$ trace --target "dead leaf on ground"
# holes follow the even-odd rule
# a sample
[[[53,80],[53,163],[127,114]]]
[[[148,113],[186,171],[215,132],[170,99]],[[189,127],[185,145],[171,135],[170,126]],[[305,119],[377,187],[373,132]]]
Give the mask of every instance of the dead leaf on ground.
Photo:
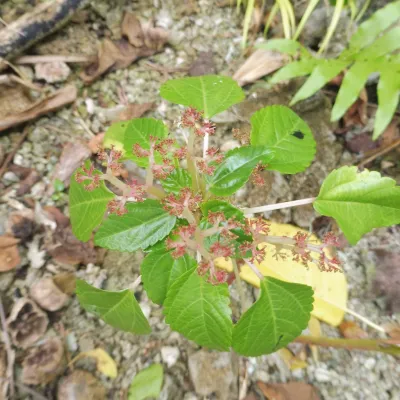
[[[399,123],[398,119],[396,118],[395,117],[385,130],[380,137],[378,141],[379,145],[379,148],[382,149],[388,146],[400,138]]]
[[[257,384],[261,391],[266,396],[268,400],[320,400],[319,395],[315,387],[306,383],[302,382],[290,382],[279,384],[265,384],[264,382],[258,381]]]
[[[352,321],[344,321],[339,325],[339,329],[343,337],[351,339],[363,339],[368,338],[368,334],[356,323]]]
[[[67,79],[71,71],[71,70],[65,62],[61,61],[54,61],[52,62],[39,63],[35,64],[35,73],[36,79],[45,81],[49,83],[63,82]]]
[[[10,213],[9,217],[6,224],[6,231],[13,236],[21,240],[21,242],[26,242],[31,240],[36,231],[37,231],[38,227],[35,221],[35,216],[33,210],[26,208],[26,209],[15,211]]]
[[[154,54],[162,49],[168,38],[168,34],[164,29],[155,27],[150,23],[141,23],[133,13],[125,13],[121,26],[122,35],[125,37],[120,40],[114,42],[107,38],[101,43],[96,62],[88,66],[80,76],[87,83],[91,83],[100,76],[110,70],[125,68],[139,58],[149,56]]]
[[[74,273],[64,272],[66,273],[59,273],[54,276],[53,279],[54,282],[60,290],[64,293],[68,295],[71,295],[75,293],[76,285],[76,278]]]
[[[0,238],[0,272],[10,271],[20,264],[21,261],[17,245],[21,241],[13,236],[6,235],[2,235]]]
[[[57,207],[51,206],[44,206],[42,210],[51,220],[55,222],[57,228],[64,228],[69,226],[70,222],[69,218],[64,215]]]
[[[390,252],[385,250],[377,249],[375,251],[378,261],[376,268],[376,275],[373,284],[373,289],[374,293],[385,297],[388,311],[394,313],[400,312],[400,253],[398,252]]]
[[[363,88],[360,93],[358,98],[350,107],[343,116],[344,128],[348,128],[353,126],[358,125],[364,126],[367,121],[367,109],[368,97],[367,92],[365,88]]]
[[[96,349],[84,352],[81,353],[72,360],[71,363],[72,364],[81,359],[87,357],[94,358],[96,361],[97,370],[106,376],[112,378],[117,378],[117,367],[115,362],[107,352],[101,348],[96,348]]]
[[[123,110],[119,113],[115,121],[113,122],[121,121],[125,121],[140,117],[148,111],[154,108],[156,103],[152,102],[147,102],[149,103],[141,103],[143,104],[133,103],[127,104]]]
[[[65,377],[59,382],[57,394],[57,400],[63,400],[102,400],[106,398],[106,389],[93,375],[86,371],[82,370],[75,370],[69,375]]]
[[[100,133],[91,138],[87,145],[91,151],[93,155],[94,154],[98,153],[100,147],[102,147],[103,142],[105,134],[104,132],[102,133]]]
[[[67,295],[59,288],[51,277],[45,277],[36,282],[31,286],[30,291],[30,296],[42,309],[53,312],[58,310],[62,308],[67,304],[69,300],[69,296]]]
[[[23,361],[22,380],[23,384],[32,385],[46,384],[50,382],[59,374],[63,371],[64,347],[63,342],[58,338],[54,337],[46,340],[44,343],[37,347],[31,349],[27,357]]]
[[[78,141],[67,143],[64,147],[58,164],[53,175],[51,187],[50,185],[49,190],[51,194],[54,190],[53,183],[57,179],[64,183],[65,187],[68,187],[70,183],[70,179],[74,171],[79,167],[80,167],[83,161],[90,157],[91,153],[90,149],[85,143]]]
[[[28,121],[38,118],[39,116],[47,114],[75,101],[77,94],[77,89],[75,86],[69,85],[32,104],[25,109],[14,114],[8,115],[0,120],[0,131],[4,130],[22,123]]]
[[[392,338],[395,339],[400,339],[400,323],[387,323],[382,326],[387,334]]]
[[[209,51],[205,52],[203,51],[198,54],[196,60],[192,64],[189,69],[189,76],[200,76],[210,74],[215,74],[216,70],[215,63],[213,57],[213,52]]]
[[[370,133],[361,133],[352,137],[348,141],[346,137],[346,148],[350,150],[351,152],[356,153],[366,153],[377,148],[378,146],[377,142],[373,140],[372,141],[372,137]]]
[[[288,61],[288,57],[281,53],[275,51],[259,49],[253,53],[235,73],[233,77],[238,83],[241,86],[254,82],[260,78],[282,67]]]
[[[307,362],[303,360],[299,357],[295,356],[290,350],[286,348],[283,348],[277,351],[279,355],[283,360],[288,368],[292,371],[298,369],[302,369],[307,368],[308,364]]]
[[[28,193],[34,184],[35,184],[40,180],[40,176],[38,172],[36,170],[32,169],[26,177],[21,181],[17,190],[16,193],[17,196],[22,196]]]
[[[46,331],[49,322],[46,314],[32,301],[26,298],[21,298],[16,301],[7,320],[7,324],[10,335],[14,344],[19,347],[26,348],[30,346],[43,336]]]

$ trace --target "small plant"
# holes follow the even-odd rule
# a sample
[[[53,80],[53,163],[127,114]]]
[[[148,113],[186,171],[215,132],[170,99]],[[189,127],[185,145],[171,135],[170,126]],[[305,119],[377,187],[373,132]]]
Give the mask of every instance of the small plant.
[[[311,75],[296,94],[291,103],[292,105],[301,100],[310,97],[343,71],[346,71],[332,113],[332,121],[337,121],[344,115],[346,111],[357,99],[369,76],[374,72],[380,72],[380,77],[377,90],[379,106],[376,113],[373,138],[377,139],[382,133],[391,121],[398,105],[400,90],[400,54],[391,54],[400,48],[400,27],[395,25],[400,18],[400,1],[394,1],[378,11],[369,19],[361,24],[349,43],[348,49],[342,52],[338,58],[328,59],[314,57],[299,43],[293,40],[277,39],[271,40],[264,44],[259,45],[260,48],[271,49],[293,55],[300,54],[300,59],[284,66],[271,78],[270,82],[275,83],[301,76]]]
[[[74,233],[80,240],[89,241],[95,228],[95,245],[124,252],[144,251],[146,255],[141,266],[141,280],[150,299],[163,307],[167,323],[174,329],[200,345],[224,351],[231,348],[243,355],[256,356],[273,352],[295,339],[307,325],[313,306],[313,291],[311,287],[263,276],[257,267],[265,255],[265,244],[273,244],[277,259],[283,256],[282,249],[289,250],[293,260],[303,262],[305,269],[310,261],[327,273],[341,273],[340,260],[325,251],[337,246],[337,238],[331,233],[326,235],[321,244],[316,244],[301,230],[291,237],[270,235],[268,222],[259,217],[248,217],[263,211],[312,203],[320,214],[335,218],[348,240],[353,244],[375,227],[388,226],[400,222],[400,189],[391,178],[382,178],[379,173],[365,170],[359,173],[355,167],[343,167],[333,171],[325,180],[317,197],[242,210],[232,203],[232,195],[250,180],[265,191],[262,170],[274,170],[286,174],[294,174],[305,170],[313,160],[316,146],[312,133],[306,123],[286,106],[272,106],[261,109],[252,116],[250,135],[234,132],[243,145],[223,154],[218,148],[208,146],[208,138],[215,133],[216,126],[209,120],[216,114],[243,100],[243,91],[231,78],[211,75],[167,81],[161,88],[161,96],[169,101],[186,106],[180,122],[187,134],[182,142],[173,137],[162,122],[151,118],[142,118],[112,125],[105,136],[105,148],[98,153],[104,167],[98,170],[90,160],[76,171],[71,181],[70,196],[70,214]],[[80,279],[77,283],[77,294],[82,306],[116,328],[139,334],[149,334],[150,327],[131,290],[111,292],[95,288]],[[242,308],[242,315],[236,324],[232,323],[229,287],[234,282],[243,300],[242,283],[239,274],[240,266],[247,264],[260,279],[260,297],[247,311]],[[125,182],[115,177],[123,160],[131,160],[147,170],[145,182],[134,180]],[[218,267],[215,260],[221,257],[233,261],[232,274]]]

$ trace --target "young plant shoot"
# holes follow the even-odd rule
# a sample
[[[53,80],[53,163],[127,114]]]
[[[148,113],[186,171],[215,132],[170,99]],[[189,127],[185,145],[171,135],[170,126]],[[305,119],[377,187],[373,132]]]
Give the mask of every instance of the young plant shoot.
[[[94,241],[97,246],[124,252],[144,251],[146,255],[141,266],[141,280],[150,299],[163,307],[167,323],[174,329],[200,345],[224,351],[232,348],[242,355],[257,356],[273,352],[285,346],[306,328],[313,308],[313,289],[307,285],[283,281],[261,274],[259,267],[272,245],[275,259],[290,258],[307,268],[311,262],[327,274],[342,273],[340,261],[333,250],[338,244],[338,238],[329,232],[319,245],[301,230],[291,236],[276,236],[271,233],[269,223],[258,214],[269,210],[311,204],[322,215],[333,217],[350,243],[355,244],[363,235],[374,228],[400,223],[400,189],[391,178],[382,178],[378,172],[358,172],[356,167],[342,167],[329,174],[316,197],[278,204],[241,209],[233,204],[234,195],[249,179],[262,190],[269,190],[263,179],[262,170],[274,170],[286,175],[304,171],[313,161],[316,145],[311,131],[305,122],[286,106],[272,106],[263,108],[252,115],[250,135],[234,132],[242,145],[223,154],[218,148],[208,146],[209,138],[217,130],[212,117],[244,99],[243,90],[231,78],[211,75],[167,81],[161,88],[161,96],[171,102],[185,106],[180,119],[180,128],[186,132],[182,140],[175,137],[160,120],[141,118],[112,125],[105,135],[104,146],[98,153],[99,164],[89,161],[76,171],[71,181],[70,198],[70,212],[74,234],[82,241],[88,241],[95,230]],[[83,281],[77,281],[77,294],[82,306],[116,328],[139,334],[149,334],[150,327],[139,306],[132,291],[110,292],[95,288]],[[250,268],[260,280],[259,299],[243,313],[237,323],[232,323],[229,286],[235,284],[244,302],[240,270],[244,265]],[[119,177],[120,163],[129,159],[146,170],[146,179],[125,181]],[[231,272],[221,268],[216,259],[229,259],[233,267]]]

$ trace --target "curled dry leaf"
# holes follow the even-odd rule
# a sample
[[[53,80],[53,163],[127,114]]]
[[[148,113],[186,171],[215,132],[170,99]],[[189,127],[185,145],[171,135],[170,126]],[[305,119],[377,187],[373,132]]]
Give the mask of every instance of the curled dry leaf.
[[[91,83],[101,75],[110,70],[125,68],[139,58],[152,55],[162,49],[168,38],[168,33],[163,29],[154,27],[151,23],[142,23],[136,18],[134,14],[126,13],[123,19],[121,27],[122,34],[124,38],[114,42],[106,38],[100,46],[96,62],[88,66],[85,71],[81,74],[81,78],[87,83]]]
[[[41,279],[37,282],[33,284],[30,290],[30,295],[32,299],[38,303],[40,307],[48,311],[56,311],[62,308],[68,303],[69,299],[68,295],[62,292],[58,286],[55,283],[51,277],[47,277]]]
[[[319,400],[320,398],[317,391],[315,387],[306,383],[302,382],[290,382],[279,384],[266,384],[260,381],[256,383],[260,389],[265,396],[269,399],[278,400]]]
[[[65,81],[68,77],[71,71],[67,64],[62,61],[52,61],[54,62],[39,63],[35,65],[35,73],[36,79],[43,80],[49,83],[61,82]]]
[[[22,379],[23,384],[34,385],[45,384],[53,380],[56,376],[62,372],[63,368],[64,350],[64,346],[62,342],[59,338],[49,338],[44,343],[37,347],[33,348],[23,362]]]
[[[106,376],[110,378],[117,378],[117,367],[115,362],[106,351],[101,348],[96,348],[96,349],[89,351],[84,352],[75,357],[75,359],[71,361],[71,363],[79,360],[86,357],[94,358],[96,360],[96,364],[97,370]]]
[[[140,117],[148,111],[154,108],[155,104],[154,102],[149,102],[147,103],[141,103],[143,104],[133,103],[127,104],[123,110],[119,113],[117,118],[116,121],[125,121]]]
[[[103,142],[105,134],[104,132],[103,132],[96,135],[89,140],[88,144],[87,144],[92,153],[94,154],[98,153],[99,149],[99,147],[102,147]]]
[[[104,400],[106,397],[106,391],[103,385],[90,373],[82,370],[75,370],[69,375],[61,380],[58,387],[57,398],[59,400]]]
[[[0,238],[0,272],[8,271],[14,269],[18,265],[19,265],[21,261],[17,245],[21,241],[13,236],[3,235]]]
[[[270,50],[257,49],[232,76],[238,83],[241,86],[254,82],[258,79],[280,68],[286,63],[288,59],[286,55]]]
[[[70,273],[66,272],[67,273],[62,273],[56,274],[53,278],[54,283],[55,283],[60,290],[67,295],[71,295],[75,293],[76,285],[76,278],[74,273]]]
[[[19,347],[27,348],[41,338],[46,331],[49,322],[46,314],[41,310],[37,306],[34,302],[26,298],[21,298],[15,303],[7,320],[7,322],[9,333],[14,344]]]
[[[339,329],[341,333],[345,338],[354,339],[363,339],[368,338],[368,334],[356,323],[352,321],[344,321],[339,325]]]
[[[0,120],[0,131],[4,130],[22,123],[28,121],[38,118],[40,116],[56,110],[75,101],[77,94],[77,90],[75,86],[69,85],[57,91],[45,98],[34,103],[29,107],[14,114],[6,116]]]

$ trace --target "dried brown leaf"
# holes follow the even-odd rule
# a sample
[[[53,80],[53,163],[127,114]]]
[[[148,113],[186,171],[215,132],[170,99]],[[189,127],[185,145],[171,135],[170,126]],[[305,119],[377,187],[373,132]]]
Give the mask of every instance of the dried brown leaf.
[[[355,125],[359,125],[364,126],[367,121],[367,109],[368,97],[367,92],[365,88],[363,88],[360,93],[358,99],[352,104],[343,117],[344,125],[345,129],[351,127]]]
[[[60,290],[64,293],[68,295],[71,295],[75,293],[76,285],[76,281],[75,274],[66,272],[68,273],[59,273],[54,276],[53,279],[54,282]]]
[[[91,138],[87,145],[93,154],[94,154],[98,153],[99,149],[99,147],[102,147],[103,142],[105,134],[104,132],[102,133],[100,133]]]
[[[268,400],[320,400],[318,393],[314,386],[308,384],[303,382],[290,382],[279,384],[266,384],[260,381],[256,383],[265,396],[266,396]]]
[[[57,399],[60,400],[104,400],[106,397],[106,391],[103,385],[90,373],[82,370],[76,370],[61,380],[58,387]]]
[[[58,338],[48,338],[44,343],[37,347],[33,348],[23,362],[22,379],[22,383],[29,385],[36,385],[49,383],[63,370],[64,350],[63,342]]]
[[[13,236],[7,235],[2,235],[0,238],[0,272],[8,271],[14,269],[18,265],[19,265],[21,261],[17,245],[21,241]]]
[[[131,13],[125,13],[121,26],[121,32],[123,36],[126,36],[130,44],[131,44],[135,47],[142,47],[144,44],[144,35],[141,23],[135,15]]]
[[[388,324],[384,324],[383,327],[385,331],[391,338],[400,340],[400,324],[398,323],[386,323]]]
[[[189,76],[198,76],[210,74],[214,74],[216,72],[216,68],[213,57],[213,51],[208,51],[206,52],[200,52],[197,58],[190,67],[189,72]]]
[[[41,279],[33,284],[30,289],[30,297],[43,309],[49,311],[56,311],[62,308],[67,304],[69,300],[69,296],[64,293],[60,289],[55,283],[51,277],[47,277]]]
[[[356,323],[352,321],[344,321],[339,325],[339,329],[341,333],[345,338],[354,339],[361,339],[368,338],[368,334]]]
[[[149,103],[144,103],[140,104],[136,103],[131,103],[125,106],[125,107],[118,115],[118,119],[117,117],[116,121],[125,121],[140,117],[148,111],[154,108],[156,103],[152,102],[147,102]]]
[[[69,85],[57,91],[45,98],[34,103],[28,108],[11,115],[6,116],[0,120],[0,131],[4,130],[22,123],[28,121],[35,119],[42,115],[49,113],[75,101],[77,94],[77,90],[75,86]]]
[[[282,67],[287,62],[288,58],[286,55],[275,51],[259,49],[253,53],[235,73],[233,77],[238,83],[241,86],[254,82],[258,79]]]
[[[34,184],[35,184],[40,180],[40,176],[38,172],[37,171],[32,169],[26,177],[20,182],[19,187],[16,192],[17,196],[22,196],[28,193]]]
[[[14,344],[19,347],[26,348],[30,346],[43,336],[47,329],[48,323],[47,315],[41,310],[37,306],[34,302],[26,298],[22,298],[16,301],[7,320],[7,324],[10,335]]]
[[[361,133],[354,136],[351,139],[347,140],[346,138],[346,146],[351,152],[358,153],[366,153],[369,151],[376,149],[378,146],[377,142],[372,140],[372,136],[368,133]]]

